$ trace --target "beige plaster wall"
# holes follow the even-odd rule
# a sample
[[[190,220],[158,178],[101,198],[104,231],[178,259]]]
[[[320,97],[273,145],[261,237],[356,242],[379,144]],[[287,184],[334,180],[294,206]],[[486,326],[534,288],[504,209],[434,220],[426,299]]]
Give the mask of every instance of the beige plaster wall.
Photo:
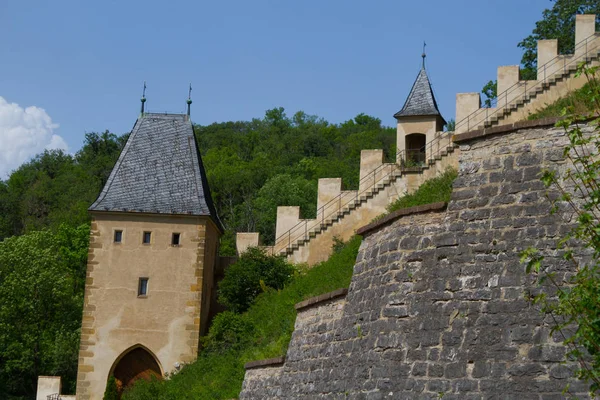
[[[537,57],[538,79],[542,79],[544,71],[544,66],[553,59],[557,57],[558,53],[558,41],[555,39],[549,39],[545,40],[538,40],[537,45]],[[548,73],[550,73],[550,66],[546,66],[548,69]]]
[[[520,81],[520,65],[511,65],[509,66],[499,66],[497,72],[497,93],[499,94],[504,92],[508,89]]]
[[[240,255],[244,253],[249,247],[258,247],[260,243],[260,236],[258,232],[237,232],[236,235],[236,246],[237,254]]]
[[[278,242],[288,241],[288,237],[282,237],[283,234],[287,232],[292,228],[296,226],[300,221],[300,206],[278,206],[277,209],[276,230],[275,239],[276,243],[275,244],[277,247]]]
[[[374,150],[362,150],[360,160],[359,185],[359,192],[364,190],[369,187],[373,185],[374,180],[372,179],[377,179],[376,173],[372,172],[384,164],[384,155],[383,150],[379,149]]]
[[[77,395],[80,400],[94,400],[102,398],[108,376],[117,358],[133,346],[142,345],[155,356],[164,373],[172,371],[176,362],[185,363],[193,361],[197,357],[199,335],[205,328],[212,283],[212,274],[218,239],[217,230],[209,219],[202,217],[94,213],[91,228],[78,373]],[[140,277],[148,277],[148,296],[138,298],[138,281]],[[144,231],[152,231],[151,244],[142,244],[142,235]],[[175,232],[180,233],[180,246],[171,246],[171,235]],[[114,230],[123,230],[122,243],[113,243]]]
[[[476,111],[481,110],[481,103],[480,94],[477,92],[472,92],[468,93],[456,93],[456,127],[455,132],[460,133],[468,131],[471,127],[467,122],[464,122],[466,118]],[[477,119],[477,116],[474,117]]]
[[[403,117],[397,121],[397,152],[405,151],[406,149],[405,136],[414,133],[426,134],[426,143],[431,142],[435,137],[435,133],[442,130],[443,128],[440,117],[435,116],[416,116],[412,117]]]
[[[592,14],[577,14],[576,17],[575,42],[576,46],[575,52],[575,56],[585,54],[586,49],[585,45],[577,46],[596,32],[596,16]]]
[[[39,376],[38,379],[37,385],[36,400],[47,400],[47,396],[61,393],[61,377],[57,376]]]
[[[331,209],[335,208],[337,203],[331,201],[338,197],[342,191],[342,178],[322,178],[318,180],[318,191],[317,206],[317,210],[324,209],[326,213]],[[328,207],[323,208],[326,204]]]

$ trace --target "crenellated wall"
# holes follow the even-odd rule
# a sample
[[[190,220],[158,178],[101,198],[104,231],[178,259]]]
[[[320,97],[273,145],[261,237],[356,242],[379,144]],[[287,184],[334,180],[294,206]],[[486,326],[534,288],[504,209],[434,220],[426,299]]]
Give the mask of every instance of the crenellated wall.
[[[480,93],[457,93],[456,108],[456,134],[485,127],[508,124],[527,119],[530,115],[561,98],[573,91],[582,87],[587,81],[585,76],[576,76],[577,66],[583,62],[587,62],[591,65],[600,65],[600,34],[595,32],[596,24],[596,15],[576,15],[575,50],[573,55],[558,55],[558,40],[539,40],[537,46],[537,80],[521,80],[518,65],[504,66],[498,67],[497,76],[497,99],[493,107],[481,108]]]
[[[541,289],[533,276],[526,274],[518,254],[530,245],[540,249],[546,258],[544,264],[555,272],[558,281],[565,281],[574,267],[562,259],[563,250],[557,249],[557,242],[573,223],[570,213],[549,214],[550,204],[539,175],[543,168],[560,169],[565,167],[562,151],[567,140],[563,131],[552,126],[554,121],[544,121],[536,127],[530,122],[508,128],[501,127],[461,135],[456,138],[461,147],[458,176],[447,210],[435,211],[439,206],[414,210],[416,214],[400,213],[360,230],[364,237],[354,268],[351,284],[345,297],[325,297],[306,302],[299,310],[295,329],[285,358],[275,366],[250,364],[240,399],[311,398],[358,399],[562,399],[565,387],[570,384],[568,397],[587,398],[588,386],[572,377],[574,365],[563,363],[565,352],[560,335],[551,333],[549,322],[525,297]],[[586,258],[590,253],[576,248],[575,253]]]
[[[342,178],[330,178],[318,179],[317,214],[316,219],[303,219],[298,206],[281,206],[277,208],[276,241],[274,246],[265,247],[270,253],[287,255],[289,261],[295,263],[306,263],[312,265],[325,260],[330,256],[335,237],[345,241],[352,237],[357,229],[385,212],[388,205],[402,195],[415,190],[425,181],[435,176],[449,167],[456,167],[458,150],[452,146],[449,152],[447,148],[452,143],[448,132],[438,132],[435,140],[428,145],[434,156],[425,166],[407,167],[397,163],[384,163],[383,150],[365,150],[361,151],[359,190],[342,190]],[[237,248],[239,255],[251,246],[259,246],[259,233],[237,233]]]

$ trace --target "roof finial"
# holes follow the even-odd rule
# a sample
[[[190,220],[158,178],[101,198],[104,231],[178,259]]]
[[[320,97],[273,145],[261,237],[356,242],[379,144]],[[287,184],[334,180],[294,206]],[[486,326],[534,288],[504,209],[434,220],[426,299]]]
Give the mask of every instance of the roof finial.
[[[425,69],[425,63],[426,55],[425,50],[426,46],[426,42],[424,41],[423,45],[422,62],[422,69]]]
[[[143,116],[144,112],[144,107],[146,100],[145,95],[146,87],[146,83],[144,80],[143,88],[143,92],[141,100],[141,113]]]
[[[188,118],[190,115],[190,107],[192,103],[191,97],[191,93],[192,89],[191,82],[189,86],[189,87],[187,103],[187,112]]]

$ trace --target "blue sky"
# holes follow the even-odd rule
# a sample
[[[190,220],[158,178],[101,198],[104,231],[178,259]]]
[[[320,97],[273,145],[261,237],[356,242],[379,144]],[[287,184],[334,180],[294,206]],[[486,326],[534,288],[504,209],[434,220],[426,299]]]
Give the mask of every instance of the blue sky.
[[[267,109],[282,106],[291,117],[299,109],[337,123],[347,120],[362,112],[381,118],[385,125],[394,125],[393,114],[401,108],[420,67],[423,40],[427,42],[427,67],[444,118],[454,118],[456,92],[479,91],[485,82],[495,78],[497,65],[519,64],[521,52],[515,45],[532,31],[544,8],[553,6],[549,0],[508,0],[497,2],[476,0],[364,1],[339,0],[269,1],[263,0],[247,1],[40,1],[0,0],[0,34],[3,38],[0,55],[0,175],[45,147],[67,147],[72,154],[81,147],[85,132],[109,130],[120,135],[130,130],[138,116],[143,80],[147,81],[147,108],[151,111],[184,112],[188,83],[193,83],[192,120],[199,124],[262,117]]]

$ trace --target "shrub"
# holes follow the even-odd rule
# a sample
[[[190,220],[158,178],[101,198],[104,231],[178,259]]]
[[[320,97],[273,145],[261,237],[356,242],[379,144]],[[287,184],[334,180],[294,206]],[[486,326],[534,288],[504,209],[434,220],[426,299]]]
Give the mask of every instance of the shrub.
[[[217,315],[213,320],[207,336],[201,338],[205,351],[225,351],[234,348],[238,348],[248,342],[252,337],[254,327],[252,323],[248,322],[244,316],[230,311],[226,311]]]
[[[119,395],[118,391],[117,384],[115,377],[111,375],[108,380],[107,384],[103,398],[103,400],[119,400]]]
[[[233,264],[226,270],[224,278],[219,284],[219,302],[228,307],[231,311],[239,313],[247,310],[257,296],[267,288],[280,289],[291,279],[295,270],[293,266],[287,263],[283,257],[267,255],[264,251],[258,248],[250,248],[241,256],[237,262]]]

